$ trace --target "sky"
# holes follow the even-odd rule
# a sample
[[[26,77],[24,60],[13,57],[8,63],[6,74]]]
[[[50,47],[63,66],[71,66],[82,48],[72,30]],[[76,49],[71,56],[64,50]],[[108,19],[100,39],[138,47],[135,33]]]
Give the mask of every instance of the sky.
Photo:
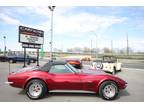
[[[53,40],[53,47],[65,51],[69,48],[79,47],[81,48],[86,47],[91,48],[91,39],[92,41],[92,47],[96,49],[96,46],[101,49],[105,48],[103,47],[111,48],[111,40],[113,43],[113,49],[121,49],[126,48],[126,40],[127,40],[126,36],[128,35],[129,42],[129,46],[135,51],[139,51],[144,52],[144,16],[143,11],[144,13],[144,7],[140,6],[134,6],[136,7],[128,6],[122,6],[118,7],[114,6],[63,6],[65,7],[60,6],[56,6],[53,15],[54,15],[53,19],[54,23],[53,28],[54,35]],[[4,41],[3,36],[6,36],[6,41],[7,49],[19,51],[23,50],[21,45],[18,41],[18,26],[21,25],[30,27],[42,30],[44,30],[44,51],[50,51],[50,41],[51,13],[47,6],[30,6],[32,7],[24,6],[0,6],[0,47],[3,51],[4,47]]]

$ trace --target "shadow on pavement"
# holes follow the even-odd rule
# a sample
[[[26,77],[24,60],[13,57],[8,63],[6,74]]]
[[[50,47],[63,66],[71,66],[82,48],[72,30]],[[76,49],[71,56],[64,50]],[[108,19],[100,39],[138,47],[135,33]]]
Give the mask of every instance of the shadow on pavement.
[[[64,97],[62,96],[70,97],[68,96],[72,97],[76,97],[78,96],[85,97],[91,97],[102,98],[96,93],[88,93],[74,92],[51,92],[47,93],[47,95],[42,99],[44,99],[55,96],[60,97]],[[130,96],[130,94],[127,90],[123,90],[119,92],[119,94],[115,100],[116,101],[120,99],[121,97],[126,96]],[[26,95],[25,90],[20,90],[18,94],[21,95]]]
[[[19,90],[21,91],[17,94],[22,95],[26,95],[25,90]]]
[[[126,89],[124,90],[123,90],[119,92],[119,96],[130,96],[130,94]]]
[[[130,96],[130,93],[125,89],[126,90],[121,90],[118,95],[116,99],[117,100],[124,96]]]

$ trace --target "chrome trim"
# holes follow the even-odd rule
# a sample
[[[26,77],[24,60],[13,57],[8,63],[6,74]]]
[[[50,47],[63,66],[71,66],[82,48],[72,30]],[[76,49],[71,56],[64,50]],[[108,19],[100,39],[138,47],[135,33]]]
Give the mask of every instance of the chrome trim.
[[[13,84],[15,82],[5,82],[5,84]]]

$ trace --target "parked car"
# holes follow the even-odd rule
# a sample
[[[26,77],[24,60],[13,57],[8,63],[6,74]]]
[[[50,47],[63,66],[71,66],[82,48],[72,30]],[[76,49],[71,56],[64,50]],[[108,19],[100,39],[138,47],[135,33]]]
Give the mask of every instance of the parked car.
[[[11,63],[22,62],[24,62],[24,55],[22,54],[17,54],[13,53],[15,54],[9,53],[5,56],[3,55],[0,56],[0,61],[5,62],[7,61]],[[32,57],[28,55],[27,54],[25,59],[27,61],[25,62],[34,63],[38,60],[37,59],[36,57]]]
[[[6,56],[2,55],[0,57],[0,61],[3,62],[9,61],[8,60],[8,58]]]
[[[7,56],[7,60],[11,63],[22,62],[24,62],[24,55],[20,54],[22,55],[13,55]],[[25,61],[27,62],[34,63],[38,60],[34,57],[32,57],[28,55],[26,55]]]
[[[18,71],[9,73],[8,78],[8,82],[11,86],[24,89],[26,92],[27,96],[31,99],[39,99],[45,96],[49,91],[56,90],[83,90],[95,92],[99,94],[103,99],[110,100],[114,99],[117,97],[119,90],[124,89],[126,88],[127,84],[125,81],[117,77],[103,72],[104,71],[90,69],[86,69],[78,70],[68,63],[66,62],[68,61],[56,61],[52,60],[54,61],[50,61],[43,66],[41,67],[30,67],[24,68]]]
[[[118,71],[121,71],[121,67],[122,63],[118,61],[118,59],[114,56],[104,56],[103,55],[102,60],[97,60],[93,61],[92,65],[92,69],[93,68],[101,69],[107,72],[109,72],[113,74],[114,74]]]
[[[67,62],[73,66],[78,69],[81,69],[82,67],[82,62],[80,60],[76,59],[66,59]]]

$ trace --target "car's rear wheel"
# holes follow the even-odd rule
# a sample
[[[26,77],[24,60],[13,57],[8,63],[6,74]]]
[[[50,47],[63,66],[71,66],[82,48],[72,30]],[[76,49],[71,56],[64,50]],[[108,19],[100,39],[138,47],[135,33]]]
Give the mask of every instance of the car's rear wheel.
[[[37,61],[33,59],[30,60],[31,63],[35,63]]]
[[[106,81],[102,83],[99,88],[99,95],[104,99],[108,100],[112,100],[116,98],[118,94],[118,90],[119,91],[117,86],[115,82],[111,81]]]
[[[15,60],[11,59],[10,58],[9,63],[14,63],[14,61]]]
[[[47,88],[45,83],[41,80],[37,79],[33,79],[35,80],[32,80],[29,82],[28,83],[26,86],[25,91],[26,89],[26,93],[29,98],[34,100],[39,99],[45,96],[46,92],[47,92]]]

